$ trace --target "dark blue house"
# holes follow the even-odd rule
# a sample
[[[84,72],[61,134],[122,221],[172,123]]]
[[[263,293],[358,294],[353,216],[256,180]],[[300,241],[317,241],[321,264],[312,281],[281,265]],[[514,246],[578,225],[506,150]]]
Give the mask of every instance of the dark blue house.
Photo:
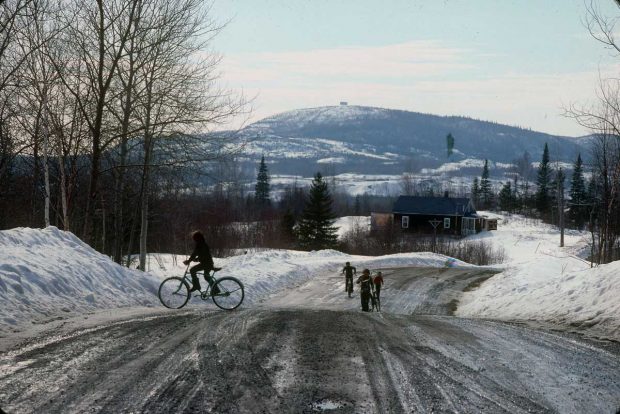
[[[411,196],[400,196],[395,203],[392,210],[393,223],[403,231],[417,233],[433,233],[435,225],[438,234],[464,236],[477,233],[484,228],[483,218],[479,216],[469,198],[433,197]]]

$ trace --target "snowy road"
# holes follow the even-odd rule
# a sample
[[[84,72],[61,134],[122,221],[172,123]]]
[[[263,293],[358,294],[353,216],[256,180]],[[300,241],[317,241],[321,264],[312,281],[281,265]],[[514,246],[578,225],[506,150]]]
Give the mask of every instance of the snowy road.
[[[346,298],[341,288],[336,296],[329,281],[341,286],[342,281],[329,275],[312,280],[287,295],[255,307],[233,312],[210,310],[178,311],[114,322],[61,335],[35,338],[0,356],[0,406],[9,413],[156,412],[341,412],[345,413],[474,412],[508,412],[616,413],[620,407],[620,350],[617,343],[594,343],[566,334],[552,333],[512,324],[439,315],[401,315],[390,313],[362,313],[352,310],[337,310],[339,301],[355,309],[358,300]],[[422,286],[435,279],[437,284],[429,286],[426,304],[453,300],[458,286],[469,287],[480,275],[459,276],[459,272],[413,274],[405,271],[392,272],[383,303],[403,295],[401,287]],[[321,308],[308,310],[309,303]],[[437,307],[442,314],[448,307]],[[434,307],[424,305],[424,312]]]

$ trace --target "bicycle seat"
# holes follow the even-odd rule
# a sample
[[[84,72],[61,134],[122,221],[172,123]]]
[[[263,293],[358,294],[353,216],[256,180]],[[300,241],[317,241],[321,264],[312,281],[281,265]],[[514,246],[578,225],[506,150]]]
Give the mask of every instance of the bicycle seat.
[[[219,267],[214,267],[213,270],[213,272],[216,272],[222,269],[221,267],[217,268]]]

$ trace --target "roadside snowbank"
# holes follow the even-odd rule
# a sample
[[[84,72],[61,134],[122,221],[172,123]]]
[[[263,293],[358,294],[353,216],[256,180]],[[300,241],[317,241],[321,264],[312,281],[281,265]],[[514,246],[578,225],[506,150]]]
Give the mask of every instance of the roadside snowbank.
[[[223,259],[215,259],[215,265],[224,269],[217,273],[217,277],[234,276],[243,282],[246,293],[245,305],[250,305],[277,291],[306,282],[313,277],[326,273],[332,273],[339,274],[346,261],[350,261],[357,268],[359,273],[365,268],[374,269],[392,267],[421,267],[472,266],[468,264],[442,255],[430,253],[406,253],[375,257],[350,255],[333,250],[324,250],[308,252],[289,250],[269,250],[258,252],[251,252],[246,254]],[[181,263],[182,259],[176,259],[171,255],[157,255],[157,262],[161,265],[152,267],[151,271],[161,278],[182,275],[185,268]]]
[[[529,320],[537,320],[589,330],[593,334],[620,340],[620,261],[595,268],[569,272],[563,274],[556,268],[556,272],[549,272],[551,266],[544,266],[540,263],[531,263],[518,268],[511,268],[485,282],[478,290],[467,295],[457,310],[457,314],[463,316],[491,317],[496,319]]]
[[[159,284],[164,277],[182,275],[185,268],[181,262],[183,258],[167,254],[155,254],[150,256],[149,272],[145,273],[120,266],[87,245],[71,233],[62,231],[54,227],[43,229],[19,228],[0,232],[0,336],[55,319],[71,317],[95,311],[132,307],[160,307],[157,292]],[[239,278],[247,288],[244,306],[257,302],[269,294],[291,286],[296,286],[324,272],[339,272],[346,261],[350,261],[360,268],[419,266],[444,267],[449,258],[429,253],[400,254],[380,257],[353,256],[332,250],[305,252],[286,250],[267,250],[215,260],[216,265],[224,268],[217,277],[230,275]],[[190,307],[213,306],[210,301],[192,300]],[[450,261],[450,265],[470,266],[466,263]]]
[[[587,330],[594,335],[620,340],[620,261],[590,269],[589,263],[579,257],[587,252],[588,233],[569,230],[565,236],[565,247],[559,247],[559,230],[552,226],[518,216],[487,215],[501,219],[497,231],[481,233],[469,239],[482,238],[505,249],[508,258],[504,271],[483,283],[479,289],[465,293],[456,312],[458,316],[479,317],[508,320],[527,320],[540,321]]]
[[[0,299],[2,306],[0,313],[0,334],[30,325],[45,322],[51,319],[95,310],[134,306],[152,306],[158,303],[156,295],[159,280],[152,275],[128,269],[118,265],[105,256],[97,252],[71,233],[62,231],[54,227],[44,229],[18,228],[0,232]]]

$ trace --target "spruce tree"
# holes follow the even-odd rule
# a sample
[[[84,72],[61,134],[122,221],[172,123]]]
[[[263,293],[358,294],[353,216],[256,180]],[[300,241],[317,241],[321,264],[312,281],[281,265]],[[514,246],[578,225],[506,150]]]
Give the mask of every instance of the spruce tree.
[[[585,182],[583,174],[583,163],[580,154],[579,154],[573,168],[573,172],[571,182],[571,188],[570,192],[571,204],[569,210],[569,215],[574,224],[579,228],[582,228],[588,218],[587,215],[587,198]]]
[[[546,216],[550,212],[551,204],[551,200],[549,192],[550,188],[551,170],[549,163],[549,152],[547,143],[545,143],[542,159],[538,171],[536,199],[536,207],[541,215]]]
[[[255,188],[255,200],[259,206],[266,206],[270,204],[270,179],[264,157],[264,154],[261,159],[257,176],[257,180]]]
[[[335,247],[337,240],[337,228],[332,225],[335,216],[332,212],[332,201],[327,184],[323,179],[321,174],[317,173],[314,178],[310,189],[308,198],[299,224],[298,235],[298,241],[301,248],[311,250],[316,250]]]
[[[514,208],[514,198],[513,193],[511,187],[511,182],[507,181],[500,191],[499,196],[499,201],[501,210],[505,211],[512,212]]]
[[[485,159],[484,165],[480,182],[480,196],[482,199],[482,206],[484,209],[488,209],[492,206],[493,195],[491,185],[489,178],[489,172],[488,161],[489,160]]]

